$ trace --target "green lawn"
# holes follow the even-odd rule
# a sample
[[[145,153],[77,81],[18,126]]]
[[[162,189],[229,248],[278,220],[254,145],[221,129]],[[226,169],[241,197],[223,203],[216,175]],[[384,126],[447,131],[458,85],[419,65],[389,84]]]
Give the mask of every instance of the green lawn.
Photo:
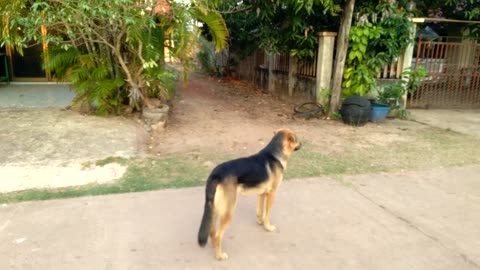
[[[322,150],[310,143],[306,142],[300,151],[294,153],[290,161],[286,172],[285,179],[330,175],[361,174],[365,173],[423,169],[439,167],[458,166],[473,164],[480,164],[480,139],[451,131],[434,128],[428,128],[417,131],[414,143],[393,143],[386,146],[369,146],[361,148],[354,148],[342,152],[331,154],[322,153]],[[233,157],[194,156],[189,154],[176,154],[156,159],[152,158],[139,158],[125,159],[113,157],[95,162],[96,166],[101,166],[114,162],[127,166],[127,170],[123,177],[114,183],[106,184],[92,184],[76,187],[53,189],[36,189],[0,194],[0,203],[10,203],[23,201],[56,199],[82,196],[144,191],[171,188],[179,188],[203,185],[211,169],[204,165],[208,161],[217,163]]]

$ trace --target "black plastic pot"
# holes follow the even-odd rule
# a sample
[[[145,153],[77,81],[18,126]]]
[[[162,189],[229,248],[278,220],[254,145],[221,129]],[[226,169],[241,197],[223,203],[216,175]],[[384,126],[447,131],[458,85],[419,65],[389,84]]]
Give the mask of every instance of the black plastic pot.
[[[366,98],[358,95],[353,95],[343,101],[340,112],[344,123],[355,126],[360,126],[365,125],[369,121],[371,113],[371,105],[370,101]]]

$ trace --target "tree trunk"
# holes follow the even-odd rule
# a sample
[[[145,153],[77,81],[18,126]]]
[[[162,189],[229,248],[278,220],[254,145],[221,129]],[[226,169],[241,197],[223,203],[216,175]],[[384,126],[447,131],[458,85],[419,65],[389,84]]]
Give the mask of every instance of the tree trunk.
[[[352,21],[355,0],[347,0],[343,9],[340,27],[338,37],[337,36],[336,54],[333,73],[334,75],[332,83],[332,92],[330,102],[329,111],[329,115],[331,115],[339,109],[341,95],[342,89],[342,81],[343,77],[344,69],[348,46],[348,39]]]

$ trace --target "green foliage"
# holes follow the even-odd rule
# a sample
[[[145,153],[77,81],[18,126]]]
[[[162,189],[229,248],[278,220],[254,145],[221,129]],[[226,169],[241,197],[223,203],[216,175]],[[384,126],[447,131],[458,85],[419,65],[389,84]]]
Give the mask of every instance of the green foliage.
[[[341,112],[333,112],[331,116],[332,119],[335,120],[341,120],[342,118],[342,117],[340,113]]]
[[[194,19],[202,20],[208,25],[218,49],[225,47],[228,34],[225,24],[220,14],[213,9],[218,1],[197,0],[187,4],[170,1],[170,11],[157,14],[153,13],[155,1],[121,0],[102,1],[92,0],[14,0],[0,2],[0,43],[15,48],[21,53],[23,46],[44,43],[54,50],[49,55],[56,59],[45,59],[47,69],[53,71],[56,78],[63,80],[71,80],[78,94],[76,100],[85,101],[100,114],[118,112],[123,102],[134,108],[140,109],[147,98],[172,96],[172,87],[162,84],[172,84],[171,80],[174,76],[163,67],[163,55],[166,34],[173,38],[171,50],[176,58],[182,62],[185,72],[191,65],[197,35]],[[47,29],[46,33],[39,29]]]
[[[421,66],[416,69],[407,68],[402,74],[402,83],[407,86],[406,87],[408,93],[412,94],[420,87],[422,83],[422,79],[427,75],[427,71],[425,67]]]
[[[422,83],[422,79],[428,74],[426,70],[422,65],[416,69],[409,68],[403,71],[400,80],[395,83],[385,86],[383,90],[378,92],[378,100],[382,103],[386,104],[390,104],[394,108],[399,108],[399,102],[407,93],[412,94],[420,87]]]
[[[386,104],[388,104],[394,107],[398,106],[399,102],[399,101],[403,96],[405,92],[405,86],[399,83],[395,83],[387,85],[383,88],[383,91],[379,91],[378,95],[378,99],[381,103]]]
[[[343,95],[345,98],[355,94],[363,96],[376,88],[376,83],[375,76],[383,67],[392,63],[395,59],[401,55],[409,43],[414,42],[410,36],[410,31],[412,24],[409,20],[410,14],[403,11],[396,5],[388,2],[383,1],[374,7],[369,6],[360,8],[361,11],[350,31],[349,42],[349,50],[346,62],[346,67],[344,72],[343,91]]]
[[[226,47],[226,42],[228,38],[229,34],[225,21],[223,19],[221,14],[216,11],[208,10],[200,8],[195,8],[197,9],[192,9],[192,15],[198,20],[205,23],[209,28],[213,43],[215,44],[216,51],[220,51],[222,49]]]
[[[114,113],[118,113],[118,110],[123,100],[121,89],[125,82],[122,77],[110,78],[107,65],[103,64],[98,65],[94,60],[94,55],[88,54],[84,54],[79,50],[72,47],[65,50],[59,47],[54,47],[49,49],[48,61],[44,61],[46,69],[50,70],[54,73],[58,80],[67,81],[71,82],[76,93],[74,104],[86,105],[91,108],[95,109],[95,112],[100,115],[105,115]]]
[[[463,20],[473,20],[477,21],[480,20],[480,0],[448,0],[444,1],[432,0],[416,0],[417,6],[415,13],[416,17],[424,17],[443,18]],[[457,27],[462,27],[462,35],[476,38],[480,37],[480,24],[457,24]],[[453,25],[446,23],[437,23],[439,24],[429,25],[438,33],[448,33],[450,28],[451,30]]]
[[[230,30],[230,43],[232,55],[242,58],[251,53],[255,48],[260,47],[265,49],[270,52],[275,53],[285,52],[298,57],[299,59],[312,58],[316,42],[318,32],[327,30],[331,31],[335,31],[339,22],[338,16],[335,15],[340,9],[338,1],[332,0],[312,0],[292,1],[288,0],[272,1],[267,1],[249,0],[245,1],[233,0],[226,0],[219,6],[223,11],[227,25]]]
[[[406,108],[399,108],[398,111],[397,116],[399,119],[406,120],[408,118],[409,114],[409,113]]]
[[[217,53],[215,51],[214,45],[210,42],[203,38],[201,38],[199,52],[197,53],[197,57],[202,71],[210,75],[217,76],[224,76],[224,69],[223,62],[217,57]]]
[[[173,15],[173,19],[166,23],[167,32],[174,37],[174,42],[169,47],[174,57],[181,61],[183,68],[183,82],[187,83],[187,75],[194,67],[193,61],[195,57],[195,50],[199,44],[199,32],[196,26],[196,21],[203,23],[202,29],[209,33],[213,40],[214,48],[218,51],[226,47],[229,34],[227,27],[220,13],[214,9],[218,5],[217,1],[192,1],[192,4],[178,2],[170,2],[174,10]]]
[[[293,56],[297,56],[299,59],[312,58],[317,39],[317,33],[321,31],[331,30],[336,31],[338,23],[338,16],[334,16],[340,11],[340,6],[332,0],[319,0],[293,1],[283,0],[271,2],[269,1],[258,1],[254,7],[257,12],[260,23],[259,31],[261,32],[261,39],[260,46],[271,52],[287,52]]]
[[[148,87],[147,90],[147,96],[150,98],[155,98],[160,100],[166,102],[174,97],[175,93],[176,86],[178,78],[178,73],[175,71],[161,66],[154,68],[148,70],[145,75]]]
[[[229,51],[231,55],[233,55],[239,59],[242,59],[252,54],[256,48],[258,48],[260,38],[261,38],[258,27],[260,22],[256,12],[250,9],[248,9],[243,12],[235,12],[223,14],[230,33],[230,38]],[[231,1],[227,1],[221,6],[225,9],[233,7],[237,9],[245,9],[247,8],[243,2],[237,5],[236,0]]]

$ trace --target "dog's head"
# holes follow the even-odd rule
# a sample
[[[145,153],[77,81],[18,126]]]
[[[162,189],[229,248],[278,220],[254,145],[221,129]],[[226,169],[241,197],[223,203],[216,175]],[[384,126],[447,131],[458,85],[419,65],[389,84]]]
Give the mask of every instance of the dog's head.
[[[301,143],[298,139],[296,135],[292,130],[284,128],[282,128],[277,130],[273,133],[277,136],[281,136],[283,148],[283,151],[285,155],[290,156],[291,153],[300,149],[301,147]]]

